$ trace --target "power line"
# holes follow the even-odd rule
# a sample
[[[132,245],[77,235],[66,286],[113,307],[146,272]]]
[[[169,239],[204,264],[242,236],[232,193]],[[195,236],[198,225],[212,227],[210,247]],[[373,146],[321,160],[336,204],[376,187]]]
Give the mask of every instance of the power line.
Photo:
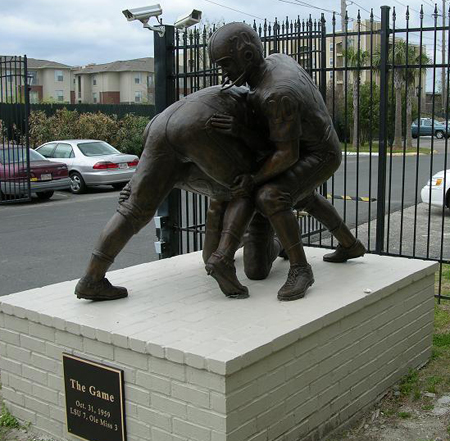
[[[357,6],[361,9],[370,14],[373,12],[367,9],[355,2],[356,1],[351,0],[350,2],[349,0],[349,5],[352,5],[353,4]],[[381,19],[382,18],[374,14],[374,18],[375,17],[379,19]]]
[[[278,0],[285,3],[295,4],[293,5],[308,7],[326,12],[333,13],[338,14],[336,15],[341,15],[341,14],[335,11],[318,7],[298,0],[293,1],[283,0]]]
[[[337,15],[341,16],[342,14],[336,11],[322,8],[297,0],[293,1],[285,0],[278,0],[278,1],[291,4],[298,6],[301,6],[315,9],[330,13],[333,13]],[[353,21],[355,19],[348,17],[349,21]]]
[[[408,6],[401,2],[397,0],[392,0],[402,6],[405,6],[403,7],[408,8]],[[415,12],[420,14],[420,11],[419,11],[415,9],[410,6],[409,9],[414,11]]]
[[[211,0],[203,0],[209,3],[214,4],[221,7],[246,15],[256,19],[264,21],[265,19],[261,17],[255,16],[251,14],[244,12],[240,10],[229,7],[213,1]]]

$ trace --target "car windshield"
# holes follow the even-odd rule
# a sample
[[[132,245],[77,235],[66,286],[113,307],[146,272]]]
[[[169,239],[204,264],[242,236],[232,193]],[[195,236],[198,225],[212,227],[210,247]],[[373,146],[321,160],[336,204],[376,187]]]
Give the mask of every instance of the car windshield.
[[[83,143],[77,144],[79,148],[83,155],[89,157],[98,156],[102,156],[114,154],[120,154],[120,152],[105,142],[87,142]]]
[[[0,149],[0,162],[4,164],[18,163],[22,162],[26,162],[26,148],[21,149],[19,148],[14,148],[10,149]],[[35,151],[30,149],[29,152],[30,161],[36,161],[47,160],[41,154]]]

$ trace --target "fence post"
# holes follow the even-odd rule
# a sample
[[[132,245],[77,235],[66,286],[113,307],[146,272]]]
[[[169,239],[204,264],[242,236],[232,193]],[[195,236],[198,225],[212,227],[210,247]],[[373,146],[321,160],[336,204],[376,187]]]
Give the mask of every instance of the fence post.
[[[327,62],[327,58],[326,47],[327,49],[326,40],[326,22],[324,14],[322,12],[321,16],[321,20],[320,50],[320,59],[319,82],[319,89],[325,103],[326,105],[327,99],[327,82],[326,78],[327,70],[326,72]],[[327,199],[328,188],[326,180],[322,186],[322,195]]]
[[[379,119],[380,123],[379,138],[378,176],[377,205],[376,249],[376,253],[382,253],[384,249],[385,223],[386,180],[387,150],[387,127],[388,105],[388,63],[389,41],[389,16],[390,6],[381,6],[381,17],[380,68],[380,108]]]
[[[155,87],[155,114],[160,113],[173,103],[175,102],[175,84],[174,27],[165,24],[165,33],[161,37],[158,32],[154,32]],[[159,241],[155,243],[156,251],[160,258],[166,258],[179,254],[179,237],[177,232],[175,226],[179,225],[179,210],[181,194],[180,190],[174,189],[160,206],[155,217],[156,233]]]

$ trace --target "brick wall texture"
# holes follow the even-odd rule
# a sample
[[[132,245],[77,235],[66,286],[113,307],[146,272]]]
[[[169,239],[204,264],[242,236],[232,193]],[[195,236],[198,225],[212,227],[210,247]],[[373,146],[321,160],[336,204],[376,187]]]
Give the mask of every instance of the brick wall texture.
[[[38,430],[59,440],[76,440],[66,430],[62,359],[62,351],[121,368],[125,371],[126,422],[129,441],[273,441],[321,440],[325,434],[342,427],[375,401],[409,369],[424,364],[430,356],[433,324],[433,297],[434,275],[428,275],[392,294],[372,303],[262,359],[232,374],[222,375],[101,341],[94,336],[89,337],[25,318],[19,310],[4,308],[0,316],[0,366],[5,404],[13,415],[32,424]]]

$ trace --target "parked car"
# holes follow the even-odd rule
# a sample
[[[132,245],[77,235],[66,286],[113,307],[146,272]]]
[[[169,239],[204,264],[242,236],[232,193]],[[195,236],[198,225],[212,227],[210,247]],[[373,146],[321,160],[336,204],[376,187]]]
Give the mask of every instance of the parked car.
[[[28,179],[29,177],[31,192],[36,194],[39,199],[44,200],[51,198],[55,190],[64,190],[70,188],[70,182],[68,168],[64,163],[50,161],[45,158],[39,153],[29,149],[30,174],[28,178],[27,166],[27,159],[26,155],[27,149],[21,146],[11,146],[7,147],[3,146],[0,150],[0,199],[7,199],[8,195],[19,196],[28,193]]]
[[[450,132],[450,125],[447,131],[446,123],[442,123],[436,120],[433,121],[431,118],[420,118],[420,136],[429,136],[434,135],[438,139],[442,139],[449,136]],[[411,126],[411,132],[413,138],[417,138],[419,134],[418,120],[415,120]]]
[[[99,140],[60,140],[46,143],[36,148],[37,151],[51,161],[62,161],[68,166],[71,183],[71,191],[76,194],[83,193],[88,186],[107,185],[111,185],[117,189],[123,188],[133,175],[140,159],[135,155],[123,154],[106,142]]]
[[[429,204],[433,206],[442,208],[444,203],[446,208],[450,208],[450,170],[445,170],[437,173],[433,176],[421,190],[421,198],[423,202]],[[431,189],[431,198],[430,195],[430,187]]]

